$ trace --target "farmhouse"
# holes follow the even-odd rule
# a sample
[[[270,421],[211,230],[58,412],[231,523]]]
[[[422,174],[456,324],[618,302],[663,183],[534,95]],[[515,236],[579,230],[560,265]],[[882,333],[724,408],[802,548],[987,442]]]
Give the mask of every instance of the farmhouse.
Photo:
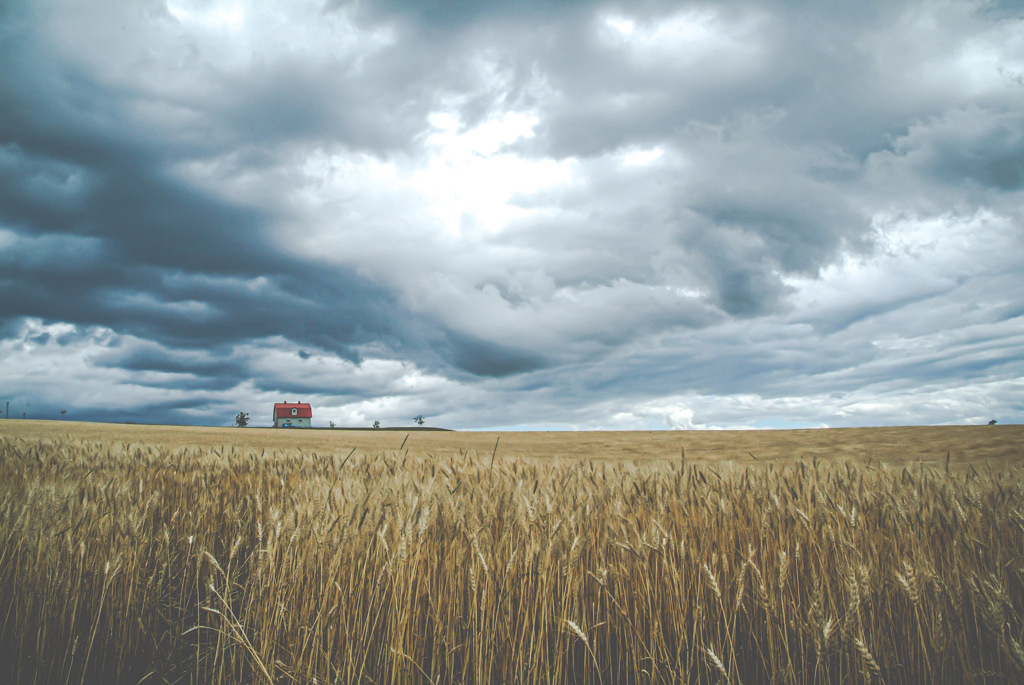
[[[311,427],[312,410],[310,403],[297,402],[293,403],[287,402],[275,403],[274,408],[274,428],[291,427]]]

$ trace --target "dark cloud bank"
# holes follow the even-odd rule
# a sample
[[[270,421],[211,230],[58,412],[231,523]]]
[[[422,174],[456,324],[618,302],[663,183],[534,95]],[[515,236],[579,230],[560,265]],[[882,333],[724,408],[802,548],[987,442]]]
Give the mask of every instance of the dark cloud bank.
[[[185,2],[6,3],[0,20],[0,389],[14,416],[108,420],[224,424],[240,409],[266,424],[275,399],[312,400],[320,424],[406,423],[417,414],[451,427],[675,428],[1018,421],[1023,417],[1024,255],[1024,20],[1012,6],[993,2],[799,3],[361,3],[203,4]]]

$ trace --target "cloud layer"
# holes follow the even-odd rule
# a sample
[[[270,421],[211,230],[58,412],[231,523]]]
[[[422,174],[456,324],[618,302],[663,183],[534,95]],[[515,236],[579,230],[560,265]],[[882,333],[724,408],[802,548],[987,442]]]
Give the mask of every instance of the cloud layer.
[[[320,425],[408,424],[413,415],[449,427],[672,428],[1018,421],[1024,418],[1024,220],[1024,21],[1010,3],[590,2],[454,5],[442,2],[169,2],[8,3],[0,14],[0,372],[12,416],[52,417],[225,424],[241,409],[267,425],[274,400],[311,400]]]

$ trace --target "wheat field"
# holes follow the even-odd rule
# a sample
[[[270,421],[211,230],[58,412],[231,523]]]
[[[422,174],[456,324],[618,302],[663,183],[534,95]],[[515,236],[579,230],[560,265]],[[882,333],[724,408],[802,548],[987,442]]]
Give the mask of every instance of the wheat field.
[[[18,683],[814,683],[1020,682],[1024,677],[1024,497],[1021,484],[1024,432],[1019,426],[759,432],[748,434],[579,434],[572,450],[570,435],[473,434],[158,428],[43,422],[2,422],[0,440],[0,681]]]

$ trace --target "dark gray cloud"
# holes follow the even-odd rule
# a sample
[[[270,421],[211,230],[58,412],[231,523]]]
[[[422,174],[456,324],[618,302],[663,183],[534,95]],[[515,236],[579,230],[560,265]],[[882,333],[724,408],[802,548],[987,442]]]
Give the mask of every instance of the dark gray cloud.
[[[973,109],[954,112],[926,130],[913,130],[901,143],[896,152],[910,156],[917,171],[947,185],[957,187],[972,186],[982,190],[1018,191],[1024,188],[1024,117],[1019,113],[997,113],[996,116]]]
[[[970,421],[999,410],[1004,421],[1022,414],[1019,253],[1024,236],[1024,50],[1019,12],[998,3],[589,2],[461,3],[203,3],[169,0],[144,4],[15,2],[0,8],[0,350],[0,362],[13,400],[46,416],[67,403],[82,418],[224,423],[238,411],[302,393],[339,424],[403,421],[420,413],[454,426],[674,427]],[[94,387],[116,388],[124,403],[97,407]]]
[[[176,144],[123,125],[116,110],[128,107],[128,94],[95,82],[74,65],[50,64],[54,59],[33,45],[30,37],[17,37],[5,52],[9,64],[32,63],[10,73],[0,94],[0,136],[3,140],[0,174],[2,219],[15,239],[4,251],[4,282],[12,296],[0,303],[0,314],[8,319],[23,316],[105,326],[186,346],[221,344],[285,332],[297,341],[310,341],[350,358],[352,345],[370,339],[400,339],[408,328],[394,323],[413,317],[396,307],[391,295],[347,270],[314,268],[283,253],[267,230],[276,217],[265,209],[222,201],[174,177],[167,168],[183,153]],[[291,91],[275,92],[288,74],[265,81],[266,97],[242,97],[235,109],[271,113],[275,126],[293,136],[301,134],[302,125],[287,114],[304,108]],[[253,145],[268,133],[248,121],[231,121]],[[268,105],[272,92],[281,103],[277,109]],[[312,96],[311,84],[296,85]]]

